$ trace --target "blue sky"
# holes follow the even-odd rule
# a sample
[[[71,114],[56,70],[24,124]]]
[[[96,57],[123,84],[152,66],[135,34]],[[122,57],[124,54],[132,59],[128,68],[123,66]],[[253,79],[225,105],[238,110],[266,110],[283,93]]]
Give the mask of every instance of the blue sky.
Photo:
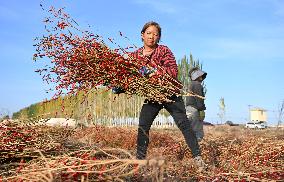
[[[109,0],[99,1],[83,0],[77,1],[65,0],[55,0],[53,1],[42,1],[45,6],[65,7],[67,12],[84,28],[90,25],[92,31],[106,37],[117,37],[119,31],[123,32],[134,45],[141,46],[140,31],[145,22],[152,20],[157,21],[162,27],[162,43],[171,48],[177,60],[191,53],[195,59],[199,59],[203,64],[203,69],[208,72],[206,83],[208,89],[206,103],[207,107],[206,120],[216,123],[218,119],[217,113],[219,112],[218,106],[220,97],[224,97],[226,106],[226,119],[238,123],[244,123],[248,118],[248,105],[255,107],[260,107],[268,110],[268,124],[275,124],[278,107],[284,98],[284,85],[282,80],[284,76],[284,0],[205,0],[201,1],[185,0],[172,1],[168,0],[119,0],[113,1]],[[33,38],[45,34],[43,20],[46,14],[42,11],[39,5],[41,1],[32,0],[26,1],[8,0],[10,1],[0,1],[0,58],[1,63],[0,72],[0,111],[7,110],[11,113],[16,111],[33,103],[38,102],[51,97],[43,91],[50,87],[41,81],[41,77],[33,71],[40,66],[32,61],[32,56],[35,51]]]

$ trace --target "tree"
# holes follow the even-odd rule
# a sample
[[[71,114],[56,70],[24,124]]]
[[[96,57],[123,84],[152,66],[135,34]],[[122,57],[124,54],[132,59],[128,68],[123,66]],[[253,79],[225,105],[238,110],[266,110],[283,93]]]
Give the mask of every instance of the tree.
[[[220,119],[220,124],[222,124],[225,119],[225,102],[223,97],[220,98],[219,107],[219,113],[217,114]]]
[[[191,83],[191,81],[190,77],[189,72],[192,68],[197,67],[202,70],[202,64],[198,59],[196,60],[195,61],[193,57],[191,53],[190,56],[189,60],[185,55],[179,62],[178,69],[179,69],[178,76],[179,81],[182,83],[183,87],[182,91],[185,93],[186,93],[187,89]],[[207,91],[205,83],[203,81],[202,86],[203,84],[204,93],[206,94]],[[184,100],[186,104],[186,99],[184,96]]]
[[[2,121],[10,119],[9,115],[4,115],[6,116],[1,116],[0,118],[0,122],[2,122]]]
[[[1,108],[0,111],[0,120],[9,119],[10,111],[9,110],[5,108]]]

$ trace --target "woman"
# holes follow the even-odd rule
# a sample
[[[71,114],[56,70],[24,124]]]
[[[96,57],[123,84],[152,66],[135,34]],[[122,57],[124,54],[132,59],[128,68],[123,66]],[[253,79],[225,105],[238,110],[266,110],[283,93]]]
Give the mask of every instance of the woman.
[[[149,134],[150,128],[155,118],[158,114],[161,109],[164,108],[170,113],[178,127],[181,131],[184,137],[187,144],[191,150],[193,156],[197,163],[199,167],[203,167],[205,165],[202,160],[199,145],[191,127],[191,124],[187,117],[183,100],[181,96],[173,95],[170,98],[168,98],[174,102],[166,102],[160,103],[156,102],[146,99],[143,105],[140,113],[139,122],[138,134],[137,139],[137,159],[145,159],[149,142]],[[153,63],[163,68],[168,75],[177,80],[178,70],[177,64],[173,54],[170,49],[166,46],[158,44],[160,40],[161,36],[161,28],[158,23],[150,21],[144,25],[141,31],[141,37],[144,45],[131,55],[135,58],[141,57],[141,56],[145,58],[145,65]],[[146,71],[146,73],[151,73],[148,76],[155,74],[155,72],[151,71]]]

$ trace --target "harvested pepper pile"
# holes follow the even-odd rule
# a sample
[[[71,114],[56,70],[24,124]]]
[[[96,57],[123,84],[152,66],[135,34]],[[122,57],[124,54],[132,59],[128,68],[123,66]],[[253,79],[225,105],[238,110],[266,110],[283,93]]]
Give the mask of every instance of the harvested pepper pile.
[[[208,166],[207,170],[200,172],[196,169],[189,150],[182,139],[182,136],[177,129],[164,130],[154,129],[150,134],[151,141],[149,148],[148,160],[135,160],[136,128],[111,128],[100,126],[95,126],[84,129],[80,129],[45,127],[5,126],[1,125],[1,156],[0,175],[3,180],[13,181],[46,181],[50,180],[61,181],[83,181],[87,180],[96,181],[108,180],[117,181],[187,181],[192,180],[207,181],[280,181],[284,179],[284,140],[283,130],[269,129],[262,131],[257,131],[247,130],[240,127],[232,129],[220,126],[213,127],[210,131],[206,132],[205,140],[201,142],[202,156]],[[32,134],[32,138],[25,141],[20,141],[18,137],[24,138],[31,137],[27,133]],[[218,129],[220,134],[215,134]]]

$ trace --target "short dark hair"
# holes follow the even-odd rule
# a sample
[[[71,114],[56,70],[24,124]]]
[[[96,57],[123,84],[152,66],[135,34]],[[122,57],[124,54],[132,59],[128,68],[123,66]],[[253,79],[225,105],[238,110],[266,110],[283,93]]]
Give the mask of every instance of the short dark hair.
[[[141,34],[145,33],[146,29],[151,26],[154,26],[158,29],[159,37],[158,43],[160,41],[161,35],[161,29],[160,25],[156,22],[152,21],[145,23],[141,31]]]

